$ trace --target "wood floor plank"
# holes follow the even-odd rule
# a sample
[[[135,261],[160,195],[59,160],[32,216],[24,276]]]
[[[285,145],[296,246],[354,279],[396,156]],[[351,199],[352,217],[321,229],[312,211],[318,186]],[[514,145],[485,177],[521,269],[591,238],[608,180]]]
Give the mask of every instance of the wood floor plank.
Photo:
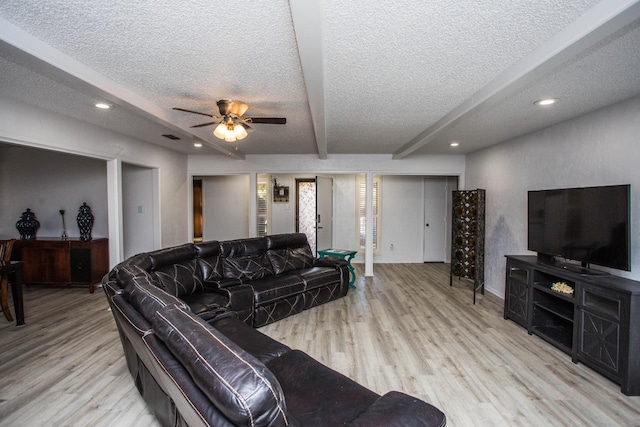
[[[434,404],[447,414],[449,426],[632,426],[640,427],[640,397],[627,397],[620,392],[620,387],[582,364],[572,364],[570,357],[502,316],[502,300],[492,295],[478,296],[478,304],[472,305],[472,289],[469,282],[455,280],[450,288],[448,264],[375,264],[375,278],[362,278],[362,265],[356,265],[358,287],[343,298],[264,327],[259,330],[292,347],[305,351],[318,360],[380,394],[393,390],[400,390]],[[115,324],[102,291],[90,294],[84,289],[26,287],[25,292],[26,325],[18,327],[11,323],[0,320],[0,427],[48,425],[73,426],[158,426],[135,387],[126,366]]]

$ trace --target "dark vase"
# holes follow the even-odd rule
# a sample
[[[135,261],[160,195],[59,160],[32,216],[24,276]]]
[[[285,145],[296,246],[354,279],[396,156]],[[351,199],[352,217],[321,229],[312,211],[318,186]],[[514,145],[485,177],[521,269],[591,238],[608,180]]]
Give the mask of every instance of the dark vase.
[[[80,233],[80,240],[84,241],[88,241],[92,239],[91,234],[94,218],[90,208],[85,201],[81,207],[80,205],[79,211],[77,217],[77,221]]]
[[[25,212],[22,213],[20,220],[17,221],[16,226],[20,234],[20,238],[23,240],[36,240],[36,233],[40,225],[40,224],[36,217],[34,212],[32,212],[28,207]]]

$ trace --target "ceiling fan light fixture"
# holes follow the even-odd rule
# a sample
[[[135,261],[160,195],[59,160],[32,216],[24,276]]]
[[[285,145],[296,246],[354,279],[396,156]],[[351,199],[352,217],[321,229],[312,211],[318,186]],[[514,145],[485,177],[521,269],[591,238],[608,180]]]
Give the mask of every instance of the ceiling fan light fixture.
[[[227,142],[235,142],[244,139],[248,134],[244,126],[240,124],[234,122],[233,118],[227,118],[214,129],[214,136]]]
[[[221,139],[225,139],[226,134],[227,130],[227,126],[225,122],[221,123],[215,128],[213,133],[217,138]]]
[[[198,128],[217,124],[213,132],[215,137],[231,143],[236,143],[236,150],[238,149],[237,145],[237,141],[245,139],[248,135],[248,130],[253,130],[249,124],[253,123],[266,124],[286,124],[286,118],[278,117],[242,117],[250,105],[241,102],[227,99],[222,99],[216,102],[221,116],[214,115],[197,111],[176,107],[172,108],[175,110],[205,116],[212,118],[214,121],[191,126],[193,128]],[[221,118],[220,122],[216,121]]]
[[[241,140],[245,138],[248,134],[246,130],[243,125],[237,124],[239,125],[235,125],[234,130],[235,138],[236,136],[237,140]]]

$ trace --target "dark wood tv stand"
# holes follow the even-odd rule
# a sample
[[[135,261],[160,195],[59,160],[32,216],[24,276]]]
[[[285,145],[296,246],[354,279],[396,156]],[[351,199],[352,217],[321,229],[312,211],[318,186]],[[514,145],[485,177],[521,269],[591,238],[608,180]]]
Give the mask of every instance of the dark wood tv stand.
[[[535,334],[570,355],[574,363],[581,362],[620,385],[623,393],[627,395],[640,395],[640,320],[640,282],[608,274],[600,275],[581,274],[571,270],[543,263],[535,256],[523,256],[507,255],[504,312],[504,319],[510,319],[526,328],[529,334]],[[563,283],[574,289],[573,294],[564,294],[551,289],[553,283]]]

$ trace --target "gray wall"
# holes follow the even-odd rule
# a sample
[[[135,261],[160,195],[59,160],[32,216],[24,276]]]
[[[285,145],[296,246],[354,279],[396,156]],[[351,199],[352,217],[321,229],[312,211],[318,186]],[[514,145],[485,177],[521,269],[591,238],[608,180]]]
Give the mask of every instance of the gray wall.
[[[527,251],[527,190],[621,184],[631,184],[632,194],[631,216],[632,220],[632,271],[608,270],[614,274],[640,280],[640,242],[637,225],[640,215],[640,98],[635,98],[555,126],[469,155],[466,160],[466,189],[485,188],[487,192],[485,284],[491,292],[504,296],[505,254],[533,254]]]
[[[20,238],[15,223],[28,207],[35,213],[41,225],[36,237],[60,237],[62,233],[62,221],[59,210],[64,208],[67,234],[70,237],[79,237],[79,231],[76,220],[79,206],[85,201],[92,209],[94,216],[93,237],[108,237],[106,161],[19,146],[4,145],[0,147],[0,238]]]

